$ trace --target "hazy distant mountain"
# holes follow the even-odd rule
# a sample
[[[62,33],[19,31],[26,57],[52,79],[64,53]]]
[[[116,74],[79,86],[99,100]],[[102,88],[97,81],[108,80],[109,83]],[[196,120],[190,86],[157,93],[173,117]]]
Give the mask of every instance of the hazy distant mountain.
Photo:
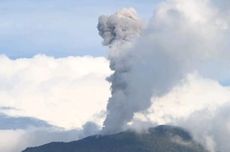
[[[0,109],[0,130],[17,129],[24,129],[34,127],[42,127],[44,128],[55,127],[45,121],[31,117],[16,117],[7,115],[3,113],[2,114]]]
[[[148,132],[144,133],[136,133],[132,131],[127,131],[116,134],[110,135],[103,135],[91,136],[78,141],[75,141],[67,143],[57,142],[51,143],[41,146],[32,148],[28,148],[22,152],[207,152],[202,146],[194,141],[191,136],[188,132],[181,128],[169,126],[159,126],[154,128],[150,128]]]

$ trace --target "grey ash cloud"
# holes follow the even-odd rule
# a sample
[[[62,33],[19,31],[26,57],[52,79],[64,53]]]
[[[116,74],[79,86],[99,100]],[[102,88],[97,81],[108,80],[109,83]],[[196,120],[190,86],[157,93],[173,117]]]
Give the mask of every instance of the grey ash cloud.
[[[130,22],[133,24],[127,24],[130,20],[129,14],[133,14],[133,9],[125,9],[109,16],[103,16],[99,18],[98,28],[100,36],[103,38],[103,44],[110,47],[108,58],[110,61],[110,68],[115,72],[107,79],[111,84],[111,91],[112,95],[107,104],[107,113],[104,125],[103,132],[107,134],[115,133],[126,129],[136,113],[146,111],[152,104],[155,98],[159,98],[167,94],[175,87],[184,81],[189,74],[199,73],[205,79],[214,79],[219,81],[216,71],[221,69],[225,69],[229,68],[229,56],[230,58],[229,48],[230,20],[228,6],[218,5],[219,3],[213,0],[189,0],[185,1],[179,0],[166,0],[158,5],[153,16],[146,26],[139,28],[142,30],[132,30],[137,28],[140,22]],[[224,0],[220,4],[229,4]],[[229,75],[228,72],[224,71],[224,75]],[[200,131],[205,134],[205,128]],[[216,135],[216,129],[211,133]],[[215,139],[214,142],[218,143],[219,139]],[[137,15],[136,12],[133,16]],[[124,28],[125,30],[119,30]]]

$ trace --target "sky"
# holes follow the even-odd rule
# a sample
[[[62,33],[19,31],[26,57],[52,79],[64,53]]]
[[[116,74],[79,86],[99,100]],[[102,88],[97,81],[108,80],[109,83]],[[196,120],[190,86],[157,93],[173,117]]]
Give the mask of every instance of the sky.
[[[96,1],[86,0],[0,0],[0,152],[17,152],[31,146],[36,146],[55,141],[71,141],[99,133],[103,128],[114,123],[118,130],[130,128],[137,130],[142,130],[146,127],[162,124],[180,125],[193,133],[195,139],[205,146],[211,152],[228,152],[230,148],[228,143],[230,135],[229,127],[230,115],[230,80],[229,63],[230,4],[228,0],[147,0],[143,1],[137,0],[102,0]],[[100,26],[100,34],[97,28],[98,22]],[[103,17],[98,21],[100,15],[108,15]],[[103,120],[108,120],[106,125]]]
[[[102,0],[98,1],[84,0],[42,0],[38,1],[34,0],[23,0],[19,1],[15,0],[1,0],[0,5],[0,54],[4,54],[11,58],[27,57],[31,57],[37,54],[45,54],[51,56],[60,57],[81,55],[106,56],[106,49],[101,44],[101,38],[98,36],[96,27],[98,18],[101,14],[110,14],[124,7],[134,7],[141,12],[141,16],[147,18],[151,15],[155,1],[148,0],[143,3],[137,0],[117,0],[111,1]]]

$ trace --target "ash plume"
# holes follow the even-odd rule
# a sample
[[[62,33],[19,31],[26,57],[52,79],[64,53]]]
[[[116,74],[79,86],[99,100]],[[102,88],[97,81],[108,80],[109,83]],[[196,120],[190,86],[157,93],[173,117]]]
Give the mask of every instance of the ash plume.
[[[173,83],[183,75],[183,72],[173,69],[182,69],[180,64],[178,63],[177,59],[171,58],[164,52],[158,49],[157,46],[150,46],[152,41],[149,41],[147,37],[152,35],[147,34],[147,29],[142,32],[146,32],[142,37],[138,37],[140,30],[133,30],[133,25],[129,23],[130,27],[125,24],[127,29],[124,34],[117,34],[120,35],[127,35],[126,31],[134,31],[127,33],[132,33],[127,43],[123,37],[110,38],[115,40],[114,41],[110,41],[109,46],[111,45],[113,49],[111,50],[109,58],[110,60],[110,67],[115,73],[107,79],[112,83],[112,96],[109,100],[107,107],[108,113],[107,117],[104,123],[104,133],[112,133],[117,132],[122,130],[125,126],[132,118],[135,112],[138,112],[147,109],[151,104],[150,99],[153,94],[157,95],[161,95],[172,87]],[[103,31],[101,24],[103,23],[100,16],[98,27],[100,33],[107,30],[106,27]],[[119,17],[120,11],[109,17],[110,18]],[[122,24],[117,20],[120,23],[112,22],[110,25],[113,23],[113,27],[114,26]],[[159,67],[160,65],[164,65],[164,69],[160,70]],[[121,11],[122,14],[131,14],[129,13],[124,13],[124,10]],[[107,33],[112,33],[115,31],[111,28],[112,31]],[[107,37],[104,37],[104,39],[107,43]],[[127,44],[132,44],[133,42],[134,47]],[[128,16],[126,19],[127,20],[131,19]],[[123,17],[121,22],[125,22]],[[137,25],[140,25],[139,22],[136,22]],[[138,42],[135,42],[135,39],[138,39]],[[128,9],[124,9],[127,11],[130,12]],[[132,8],[131,11],[134,12]],[[168,74],[170,76],[168,79]]]
[[[98,26],[99,35],[103,38],[103,45],[108,46],[112,49],[113,48],[117,50],[118,48],[119,47],[128,43],[134,39],[140,34],[142,27],[142,23],[137,14],[134,8],[125,8],[121,10],[110,16],[106,16],[104,15],[99,17],[99,21]]]
[[[141,24],[138,20],[134,20],[136,13],[131,9],[125,9],[110,16],[103,16],[99,18],[98,29],[100,34],[104,40],[103,44],[111,48],[109,53],[110,67],[114,72],[107,80],[112,84],[111,89],[112,95],[108,102],[107,109],[107,116],[104,122],[103,133],[114,133],[123,130],[133,118],[135,113],[144,111],[150,107],[152,97],[159,97],[166,94],[188,74],[196,71],[200,73],[205,73],[201,67],[205,66],[209,63],[218,58],[223,58],[223,52],[229,57],[227,38],[229,33],[228,24],[229,26],[229,18],[222,15],[230,13],[217,10],[220,8],[214,7],[214,2],[210,0],[189,0],[185,1],[179,0],[168,0],[161,3],[154,12],[154,15],[146,27],[138,28]],[[125,30],[119,30],[124,28]]]

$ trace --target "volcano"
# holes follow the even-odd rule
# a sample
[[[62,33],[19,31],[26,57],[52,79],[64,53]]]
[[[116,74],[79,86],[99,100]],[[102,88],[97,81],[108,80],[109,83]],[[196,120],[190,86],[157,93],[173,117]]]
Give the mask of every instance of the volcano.
[[[165,125],[161,125],[153,128],[151,128],[144,132],[140,133],[135,132],[130,130],[110,135],[98,135],[92,136],[76,141],[66,143],[60,142],[55,142],[47,144],[37,147],[28,148],[22,152],[207,152],[199,143],[195,142],[190,134],[185,130],[181,128],[172,126]]]

